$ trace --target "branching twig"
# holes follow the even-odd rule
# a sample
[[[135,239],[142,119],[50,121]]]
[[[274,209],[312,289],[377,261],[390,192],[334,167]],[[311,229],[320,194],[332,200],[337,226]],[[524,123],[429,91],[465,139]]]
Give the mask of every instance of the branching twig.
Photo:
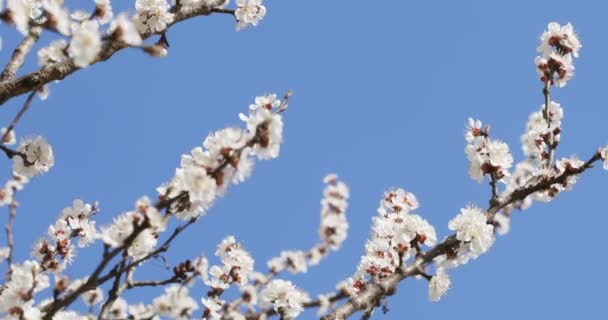
[[[16,79],[0,83],[0,105],[14,97],[31,91],[37,88],[56,80],[61,80],[80,69],[74,63],[72,59],[67,61],[58,63],[51,66],[45,67]],[[174,6],[170,11],[175,14],[173,22],[167,25],[167,29],[173,25],[182,21],[199,16],[205,16],[213,13],[228,14],[235,14],[230,10],[209,8],[205,6],[199,7],[188,7]],[[117,52],[130,46],[127,44],[115,41],[106,41],[102,47],[101,51],[95,60],[90,65],[107,60]],[[167,30],[161,31],[163,32],[143,34],[141,39],[147,39],[153,35],[166,32]]]
[[[367,289],[356,296],[350,298],[348,302],[339,307],[321,319],[328,320],[340,320],[345,319],[359,310],[365,310],[376,301],[383,297],[391,295],[395,292],[399,282],[408,277],[418,274],[425,266],[433,261],[437,257],[457,248],[460,243],[455,234],[453,234],[418,258],[410,265],[406,267],[397,269],[396,273],[377,283],[370,283]],[[503,198],[499,198],[496,204],[490,206],[486,211],[486,217],[488,222],[492,222],[495,215],[502,209],[514,203],[514,202],[523,200],[530,195],[534,193],[548,188],[555,184],[564,184],[568,178],[582,173],[592,167],[593,163],[602,159],[599,150],[595,154],[580,167],[565,170],[562,174],[550,178],[531,186],[517,189]]]

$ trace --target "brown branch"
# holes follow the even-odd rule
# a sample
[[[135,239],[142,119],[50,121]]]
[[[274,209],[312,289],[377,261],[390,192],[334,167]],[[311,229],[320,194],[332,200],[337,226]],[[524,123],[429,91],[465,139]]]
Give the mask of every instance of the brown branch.
[[[147,281],[139,281],[129,282],[127,285],[127,289],[130,289],[136,287],[141,287],[158,286],[167,285],[165,284],[179,283],[183,280],[176,276],[172,276],[172,277],[165,280]]]
[[[10,60],[7,64],[4,69],[0,75],[0,83],[13,80],[18,70],[23,66],[25,58],[39,38],[42,31],[41,27],[36,26],[31,28],[28,33],[22,41],[15,49]]]
[[[7,128],[5,133],[3,135],[0,140],[0,142],[4,143],[21,118],[29,108],[30,105],[36,92],[37,91],[32,91],[28,96],[24,104],[13,120],[11,122]]]
[[[14,97],[31,91],[37,88],[56,80],[61,80],[80,69],[74,63],[72,59],[67,61],[58,63],[51,66],[43,67],[37,71],[30,73],[19,78],[9,81],[0,84],[0,105]],[[189,7],[174,6],[170,11],[175,14],[174,21],[167,25],[167,29],[157,33],[148,33],[142,35],[142,39],[146,39],[156,34],[160,34],[166,32],[168,28],[182,21],[199,16],[206,16],[213,13],[228,14],[234,14],[232,10],[216,9],[203,6],[195,8]],[[116,52],[129,47],[126,43],[108,40],[103,44],[102,49],[97,58],[90,65],[100,62],[105,61],[112,57]]]
[[[11,159],[15,156],[19,156],[23,158],[24,160],[26,157],[26,155],[24,153],[20,152],[17,151],[7,147],[5,145],[1,144],[0,145],[0,150],[4,152],[9,159]]]
[[[547,134],[546,141],[549,151],[547,155],[546,164],[546,168],[550,168],[552,165],[554,157],[555,149],[558,146],[555,144],[554,133],[550,130],[551,124],[551,119],[549,115],[549,106],[551,102],[550,95],[550,85],[551,81],[546,81],[543,90],[544,99],[545,107],[543,111],[543,116],[547,123],[547,127],[549,131]],[[550,72],[549,80],[553,78],[553,72]]]
[[[82,293],[95,288],[113,278],[120,277],[123,273],[127,271],[138,263],[145,261],[143,258],[130,263],[121,268],[120,265],[104,276],[100,276],[106,267],[116,256],[130,247],[140,233],[144,231],[148,226],[146,221],[134,227],[133,231],[123,242],[122,246],[112,249],[105,247],[103,257],[101,261],[85,283],[75,290],[44,307],[42,311],[45,313],[43,317],[44,320],[51,320],[58,311],[74,302]],[[241,153],[246,147],[250,147],[260,142],[260,126],[265,125],[261,123],[256,131],[256,135],[249,140],[243,147],[236,149],[232,156],[224,157],[219,165],[208,174],[214,176],[233,161],[233,157],[239,158]],[[172,205],[177,202],[188,199],[188,192],[183,192],[173,198],[161,199],[155,204],[155,208],[160,211],[165,210],[170,215]],[[156,254],[166,251],[170,243],[186,228],[198,220],[197,218],[192,218],[185,224],[175,229],[173,233],[165,242],[161,247],[145,257],[148,259]],[[289,95],[286,95],[283,102],[285,105]],[[277,110],[282,112],[285,108]]]
[[[369,284],[369,287],[358,295],[350,298],[348,302],[337,308],[332,312],[321,319],[326,320],[341,320],[345,319],[359,310],[365,310],[373,306],[375,301],[379,301],[382,298],[394,294],[400,281],[414,275],[420,274],[420,270],[424,270],[425,266],[430,263],[437,257],[455,249],[459,246],[460,242],[456,237],[456,234],[453,234],[418,258],[410,265],[404,268],[398,268],[394,274],[379,282]],[[499,199],[495,204],[490,206],[486,211],[487,222],[492,222],[495,215],[502,209],[514,203],[514,202],[523,200],[528,196],[536,192],[544,190],[555,184],[565,184],[568,178],[581,174],[588,169],[591,168],[593,163],[602,159],[599,151],[596,151],[592,157],[588,160],[579,168],[566,169],[562,174],[555,176],[531,186],[517,189],[505,197]]]
[[[16,191],[13,187],[13,199],[9,206],[9,218],[7,224],[6,223],[5,228],[7,239],[7,244],[9,251],[8,256],[6,259],[8,267],[8,272],[10,272],[12,263],[12,259],[14,247],[14,242],[13,229],[14,221],[16,217],[16,209],[18,205],[17,201],[14,198]]]

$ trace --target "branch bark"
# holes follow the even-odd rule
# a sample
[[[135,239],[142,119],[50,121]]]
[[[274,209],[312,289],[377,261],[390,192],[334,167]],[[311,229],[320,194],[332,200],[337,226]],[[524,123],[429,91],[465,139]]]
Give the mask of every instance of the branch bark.
[[[31,28],[26,36],[22,41],[15,49],[10,60],[5,67],[0,77],[0,83],[13,80],[17,72],[24,64],[25,58],[39,38],[42,31],[42,27],[37,26]]]

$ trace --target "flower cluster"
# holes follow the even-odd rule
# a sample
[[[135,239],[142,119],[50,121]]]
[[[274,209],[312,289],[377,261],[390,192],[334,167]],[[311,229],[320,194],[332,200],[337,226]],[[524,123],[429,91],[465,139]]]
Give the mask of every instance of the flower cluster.
[[[470,205],[461,209],[460,213],[448,223],[449,229],[456,232],[455,237],[458,241],[458,247],[449,250],[447,254],[438,256],[433,260],[437,265],[435,274],[430,280],[428,285],[429,291],[429,299],[432,301],[439,301],[442,296],[446,294],[450,287],[451,283],[447,270],[467,263],[471,258],[475,259],[484,253],[488,251],[495,241],[494,230],[494,225],[488,222],[484,213],[478,206]]]
[[[242,248],[240,244],[236,242],[234,236],[228,236],[220,243],[215,255],[221,259],[222,266],[214,265],[209,270],[210,279],[205,282],[210,288],[224,290],[234,284],[241,286],[247,285],[254,266],[254,261],[250,254]]]
[[[329,246],[332,250],[338,250],[347,236],[348,224],[345,214],[348,205],[349,191],[348,186],[343,182],[338,180],[337,174],[329,174],[324,179],[326,187],[323,193],[324,197],[321,202],[321,221],[319,231],[319,236],[323,242]]]
[[[76,250],[72,240],[78,239],[77,246],[80,248],[86,247],[95,241],[99,236],[95,226],[96,222],[90,219],[98,212],[98,204],[86,204],[81,200],[78,199],[74,201],[72,206],[64,208],[55,223],[49,226],[46,237],[37,241],[33,248],[32,255],[39,263],[43,270],[61,271],[73,260]]]
[[[263,19],[266,14],[266,7],[262,4],[262,0],[236,0],[237,5],[237,9],[235,11],[235,15],[237,20],[237,24],[236,28],[238,32],[239,31],[249,26],[257,26],[258,22]]]
[[[522,148],[525,155],[533,159],[541,161],[549,158],[549,150],[556,147],[560,140],[561,124],[564,114],[563,110],[560,104],[553,101],[552,100],[547,108],[543,103],[539,111],[530,114],[526,127],[526,131],[521,137]]]
[[[5,184],[3,188],[0,188],[0,206],[3,206],[12,204],[14,200],[14,196],[17,191],[23,189],[24,185],[30,181],[24,176],[19,175],[15,173]]]
[[[79,23],[72,23],[72,38],[69,46],[68,47],[68,52],[73,59],[75,65],[79,67],[85,67],[92,63],[96,58],[101,49],[102,42],[98,22],[94,20],[86,20]]]
[[[437,268],[436,273],[429,282],[429,300],[436,302],[440,300],[442,296],[446,294],[450,287],[451,281],[448,275],[443,268]]]
[[[38,174],[48,172],[49,169],[53,167],[54,163],[54,158],[53,151],[49,143],[42,137],[39,136],[35,138],[26,138],[22,140],[19,146],[16,150],[19,154],[13,158],[13,168],[14,173],[30,178]]]
[[[195,300],[189,296],[189,291],[187,287],[179,285],[173,285],[166,288],[164,294],[153,300],[153,306],[154,314],[161,316],[168,317],[172,319],[177,319],[181,320],[192,319],[193,312],[199,308]],[[145,319],[141,314],[139,319]]]
[[[103,227],[100,236],[104,243],[109,246],[115,248],[121,247],[128,244],[127,254],[135,259],[142,258],[154,250],[157,243],[158,234],[165,231],[168,218],[168,216],[162,216],[158,210],[150,204],[150,200],[144,196],[136,202],[135,210],[127,212],[117,217],[111,225]],[[135,233],[135,229],[141,229],[135,238],[129,243],[125,242]]]
[[[535,58],[535,62],[541,81],[550,85],[554,85],[557,80],[558,87],[563,87],[574,75],[573,56],[578,58],[578,52],[582,46],[570,23],[564,26],[560,26],[557,22],[552,22],[548,24],[548,30],[543,33],[540,38],[541,42],[537,50],[543,54]]]
[[[119,41],[127,44],[133,46],[137,46],[141,44],[142,40],[140,35],[135,25],[131,20],[126,13],[122,13],[114,20],[113,20],[108,29],[108,32],[115,41]]]
[[[425,220],[411,211],[419,207],[416,197],[411,193],[399,188],[387,191],[380,202],[377,216],[373,218],[371,232],[365,246],[366,253],[362,258],[354,275],[345,282],[339,285],[339,289],[347,291],[350,295],[357,294],[365,289],[367,281],[366,275],[370,277],[372,281],[378,281],[390,276],[399,268],[404,267],[410,257],[414,257],[421,253],[421,245],[432,246],[436,244],[437,238],[434,228]]]
[[[482,124],[480,120],[475,120],[469,117],[467,130],[465,134],[465,139],[467,143],[465,150],[466,155],[470,162],[469,175],[474,179],[481,183],[484,176],[488,174],[494,177],[497,181],[501,181],[504,177],[509,175],[508,169],[512,167],[513,159],[507,144],[499,140],[489,138],[489,127],[482,128]]]
[[[166,0],[136,0],[135,5],[136,13],[133,18],[138,29],[141,34],[150,34],[164,31],[168,25],[172,23],[174,19],[174,14],[169,11],[170,7]]]
[[[22,315],[22,319],[41,319],[41,313],[39,309],[33,306],[35,294],[50,286],[48,275],[43,274],[41,266],[36,261],[26,261],[21,265],[13,264],[7,280],[0,294],[0,313]]]
[[[326,186],[323,192],[324,197],[321,201],[321,220],[320,224],[319,235],[321,242],[313,247],[308,252],[300,251],[282,251],[280,255],[272,259],[267,263],[271,273],[279,273],[286,269],[292,273],[303,273],[307,272],[308,266],[318,265],[322,258],[326,256],[330,250],[337,251],[347,237],[348,225],[345,214],[348,204],[349,191],[347,185],[338,179],[337,175],[333,174],[329,174],[323,179]]]
[[[465,261],[469,258],[476,258],[487,251],[491,247],[494,242],[494,229],[493,225],[487,223],[487,219],[482,210],[478,206],[470,205],[461,209],[461,213],[451,220],[448,225],[450,230],[456,231],[456,238],[461,242],[457,252]]]
[[[266,307],[272,306],[276,312],[280,315],[282,319],[295,319],[304,309],[303,304],[309,300],[308,296],[299,290],[289,281],[277,279],[272,281],[264,288],[260,294],[261,306]]]
[[[165,199],[181,199],[184,201],[176,201],[172,209],[180,219],[188,219],[199,216],[209,208],[218,196],[223,195],[230,183],[240,183],[250,176],[254,166],[253,155],[262,160],[275,158],[279,155],[280,145],[282,141],[283,124],[280,112],[286,109],[286,104],[276,99],[276,95],[271,95],[256,98],[256,104],[251,106],[249,116],[241,114],[240,118],[246,123],[247,130],[236,128],[227,128],[211,134],[203,141],[203,146],[192,149],[191,154],[182,156],[181,167],[176,170],[176,174],[171,182],[158,188],[160,196]]]

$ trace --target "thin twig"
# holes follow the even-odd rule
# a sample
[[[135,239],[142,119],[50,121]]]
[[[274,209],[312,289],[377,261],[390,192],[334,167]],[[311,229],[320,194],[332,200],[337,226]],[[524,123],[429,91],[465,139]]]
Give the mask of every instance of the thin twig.
[[[546,168],[550,168],[553,162],[556,145],[554,139],[554,133],[550,130],[551,124],[551,119],[549,115],[549,106],[551,102],[550,99],[550,81],[546,81],[543,90],[544,99],[545,103],[545,107],[543,111],[543,116],[547,123],[547,127],[548,131],[546,141],[548,145],[548,152],[546,161],[545,166]],[[548,79],[552,79],[552,71]]]
[[[24,159],[26,158],[25,154],[12,149],[2,144],[0,144],[0,150],[4,152],[9,159],[11,159],[15,156],[19,156],[23,158]]]
[[[8,255],[6,259],[8,267],[9,273],[12,265],[12,259],[14,247],[14,240],[13,229],[14,221],[16,217],[16,209],[18,204],[14,197],[17,189],[13,188],[13,198],[9,206],[9,218],[7,223],[5,226],[6,235],[7,237]]]
[[[7,128],[0,141],[0,142],[4,143],[10,134],[27,110],[28,110],[35,95],[36,91],[32,91],[28,96],[24,104],[13,120],[11,122]]]

